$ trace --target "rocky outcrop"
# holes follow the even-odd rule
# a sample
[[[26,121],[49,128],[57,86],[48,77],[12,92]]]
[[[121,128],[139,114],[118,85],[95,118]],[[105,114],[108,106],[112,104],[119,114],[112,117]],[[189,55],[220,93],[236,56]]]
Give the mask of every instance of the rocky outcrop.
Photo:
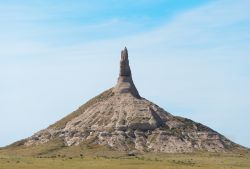
[[[89,107],[88,109],[78,116],[69,120],[63,129],[58,129],[51,127],[37,133],[33,136],[27,139],[25,145],[28,146],[32,145],[43,144],[55,138],[62,138],[67,146],[73,146],[89,140],[94,144],[104,145],[116,150],[123,151],[156,152],[174,153],[185,152],[190,152],[203,150],[213,152],[221,152],[228,151],[238,146],[218,133],[203,125],[184,118],[174,116],[164,110],[153,103],[143,98],[138,99],[130,95],[114,95],[106,100],[97,103]]]
[[[63,140],[66,146],[72,146],[87,142],[94,144],[107,146],[115,150],[129,152],[133,151],[146,152],[160,152],[169,153],[190,152],[199,151],[222,152],[235,150],[244,148],[232,142],[217,132],[201,124],[185,118],[175,116],[166,111],[155,104],[141,97],[140,96],[133,82],[131,70],[129,64],[127,48],[121,52],[120,72],[117,84],[114,88],[108,90],[96,97],[92,99],[74,112],[46,129],[41,131],[26,139],[22,143],[26,146],[44,144],[56,138]]]
[[[113,90],[115,94],[130,94],[137,98],[140,98],[140,96],[134,84],[132,77],[131,70],[129,65],[128,52],[126,46],[125,48],[121,53],[120,70],[120,72],[117,84]]]
[[[121,77],[122,76],[126,76],[131,77],[131,70],[129,65],[128,54],[127,48],[125,46],[125,49],[121,51],[121,55],[120,68],[120,72],[119,76]]]

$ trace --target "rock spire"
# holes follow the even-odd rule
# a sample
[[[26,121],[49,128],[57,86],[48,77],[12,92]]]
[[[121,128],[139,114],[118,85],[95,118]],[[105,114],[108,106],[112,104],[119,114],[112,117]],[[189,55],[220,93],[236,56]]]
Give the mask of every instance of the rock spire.
[[[120,76],[131,76],[131,72],[129,64],[128,56],[128,52],[126,46],[125,49],[121,51],[121,55],[120,68]]]
[[[128,52],[127,48],[125,46],[124,50],[121,51],[121,52],[120,71],[118,80],[117,84],[114,89],[114,93],[119,94],[130,94],[135,97],[137,98],[141,98],[133,82],[131,70],[129,65]]]

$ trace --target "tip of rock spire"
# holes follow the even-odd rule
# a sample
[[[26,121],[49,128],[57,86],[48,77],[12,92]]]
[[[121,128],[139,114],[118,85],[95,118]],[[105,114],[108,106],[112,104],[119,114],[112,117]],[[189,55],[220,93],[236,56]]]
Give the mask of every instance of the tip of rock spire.
[[[125,46],[124,50],[121,51],[121,60],[128,60],[128,51],[126,47]]]

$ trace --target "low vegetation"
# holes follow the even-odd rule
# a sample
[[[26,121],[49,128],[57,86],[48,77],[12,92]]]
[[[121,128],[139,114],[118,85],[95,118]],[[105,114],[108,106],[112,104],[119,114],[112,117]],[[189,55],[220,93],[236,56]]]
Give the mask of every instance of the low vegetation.
[[[184,154],[165,154],[156,155],[152,154],[148,155],[132,156],[114,156],[114,157],[102,155],[103,156],[86,156],[83,154],[79,154],[79,156],[75,157],[63,155],[56,155],[29,157],[7,156],[0,153],[0,169],[34,169],[32,168],[41,169],[100,169],[98,168],[107,169],[172,169],[250,169],[250,157],[249,153],[243,154],[215,154],[217,153],[210,154],[206,153]]]
[[[215,153],[199,152],[193,153],[171,154],[160,154],[148,153],[144,154],[134,153],[126,153],[112,150],[106,147],[85,142],[78,146],[74,146],[68,147],[64,145],[62,140],[56,139],[46,144],[37,146],[27,147],[22,145],[9,147],[0,149],[0,169],[70,169],[112,169],[184,169],[250,169],[250,152],[245,151],[234,153]]]

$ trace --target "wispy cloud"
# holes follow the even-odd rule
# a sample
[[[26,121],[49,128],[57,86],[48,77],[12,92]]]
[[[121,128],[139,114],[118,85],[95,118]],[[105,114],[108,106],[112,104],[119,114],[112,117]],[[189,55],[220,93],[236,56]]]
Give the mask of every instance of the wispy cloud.
[[[6,105],[10,105],[11,101],[6,101],[2,98],[9,96],[10,90],[21,95],[29,93],[30,101],[33,97],[33,92],[37,90],[37,96],[42,96],[38,100],[46,103],[49,108],[36,112],[45,118],[51,117],[51,122],[64,115],[74,107],[101,91],[115,83],[117,66],[120,49],[127,45],[129,50],[135,81],[142,95],[154,101],[174,114],[184,116],[206,124],[239,143],[249,146],[250,136],[246,126],[249,118],[250,82],[250,54],[249,50],[250,44],[250,17],[248,8],[250,4],[248,0],[231,1],[225,0],[215,1],[175,16],[164,24],[154,28],[139,30],[141,23],[129,22],[120,18],[107,21],[84,25],[80,25],[60,30],[62,35],[66,32],[77,32],[83,36],[77,38],[85,38],[88,33],[97,35],[104,34],[99,38],[87,38],[81,41],[77,40],[71,42],[54,45],[48,41],[36,41],[32,37],[24,43],[22,37],[18,38],[15,44],[10,44],[14,41],[0,42],[1,76],[7,80],[1,88],[6,90],[0,99]],[[29,88],[22,92],[20,88],[15,87],[7,89],[10,84],[17,83],[16,76],[20,77],[20,86]],[[66,101],[68,105],[52,108],[55,105],[61,105]],[[52,95],[47,103],[46,101],[48,92]],[[26,107],[22,107],[22,113],[26,110],[31,104]],[[128,30],[126,33],[118,31],[121,29]],[[51,111],[59,113],[52,116]],[[2,73],[8,69],[8,74]],[[63,100],[62,91],[66,97]],[[11,112],[6,107],[5,112]],[[33,108],[37,108],[36,103],[32,102],[35,106]],[[56,31],[57,27],[51,31]],[[87,82],[85,77],[89,78]]]

